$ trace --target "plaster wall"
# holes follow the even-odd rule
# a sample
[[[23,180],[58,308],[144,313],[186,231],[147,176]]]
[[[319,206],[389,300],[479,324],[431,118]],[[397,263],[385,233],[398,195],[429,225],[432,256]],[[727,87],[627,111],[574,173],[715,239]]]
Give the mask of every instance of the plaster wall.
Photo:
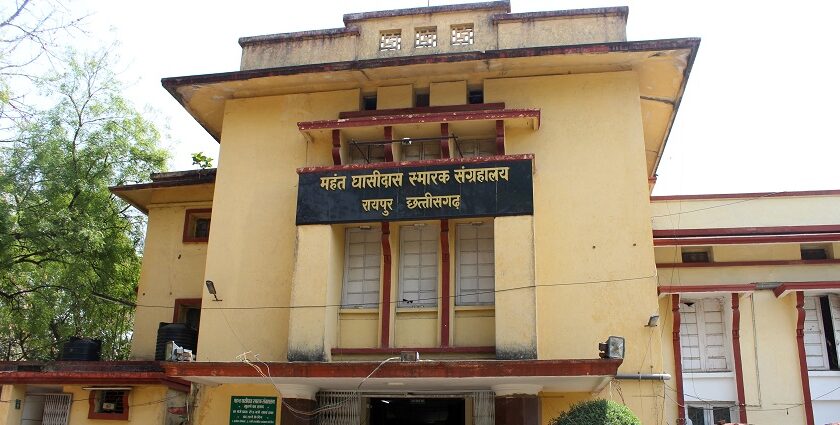
[[[227,101],[214,200],[213,223],[214,228],[207,254],[206,278],[215,281],[221,302],[211,302],[209,298],[204,298],[198,353],[198,361],[231,361],[245,351],[260,353],[262,361],[286,361],[288,353],[289,313],[297,234],[295,223],[297,188],[296,167],[332,165],[331,148],[329,141],[307,142],[298,130],[296,123],[302,121],[334,118],[341,111],[356,110],[359,106],[359,90],[338,91],[233,100]],[[234,311],[222,308],[241,308]]]
[[[686,229],[709,228],[747,227],[837,224],[837,211],[840,211],[840,197],[827,195],[818,196],[764,197],[758,195],[754,197],[701,200],[672,200],[664,201],[655,199],[651,202],[653,229]]]
[[[137,302],[132,339],[131,360],[154,360],[158,323],[163,322],[172,322],[174,309],[174,300],[180,298],[201,298],[204,286],[204,272],[207,248],[207,242],[183,242],[183,232],[186,210],[196,208],[210,208],[210,202],[195,202],[191,203],[158,203],[149,207],[148,220],[143,260],[138,289]]]
[[[503,21],[498,24],[498,49],[506,49],[539,46],[551,46],[626,41],[626,17],[614,15],[608,16],[598,16],[590,15],[581,17],[567,18],[562,20],[554,19],[532,19],[517,21]]]

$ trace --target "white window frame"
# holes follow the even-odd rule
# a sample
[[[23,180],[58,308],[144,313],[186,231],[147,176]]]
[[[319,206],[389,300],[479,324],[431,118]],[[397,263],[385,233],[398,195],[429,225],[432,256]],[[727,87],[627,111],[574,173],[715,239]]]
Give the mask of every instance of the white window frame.
[[[456,233],[455,250],[455,259],[456,291],[455,306],[467,306],[494,305],[495,301],[494,293],[495,287],[495,258],[493,257],[495,250],[494,244],[495,240],[493,221],[479,221],[472,223],[462,223],[455,226]],[[477,243],[475,251],[464,251],[463,230],[474,227],[490,229],[491,235],[490,263],[482,263],[479,258],[482,253],[478,248]],[[476,279],[476,287],[464,290],[464,279]],[[476,255],[475,263],[468,264],[464,262],[472,252]],[[464,267],[475,267],[475,277],[470,273],[465,273]],[[482,265],[487,268],[488,264],[491,269],[489,276],[481,272]],[[482,285],[482,279],[491,281],[489,285]],[[476,297],[475,301],[464,299]]]
[[[681,321],[680,338],[683,373],[732,372],[731,338],[726,337],[730,334],[730,314],[728,314],[725,300],[721,298],[699,298],[681,300]],[[706,303],[719,303],[722,329],[720,333],[721,342],[720,346],[722,350],[725,363],[725,368],[713,368],[709,366],[713,354],[708,351],[711,341],[718,333],[711,333],[707,330],[710,324],[705,320],[706,312],[705,307]],[[697,337],[696,354],[689,340],[694,335],[687,329],[692,325],[697,325]],[[686,357],[698,357],[700,368],[687,367]],[[687,314],[695,314],[696,324],[688,321]],[[689,303],[693,303],[694,312],[689,312],[684,309]]]
[[[688,412],[690,408],[703,409],[704,415],[704,423],[700,424],[692,422],[692,425],[717,425],[714,421],[714,409],[728,408],[729,411],[730,421],[726,423],[730,423],[738,418],[738,412],[734,403],[724,402],[714,402],[712,403],[688,403],[685,410],[687,419],[691,419]]]
[[[382,257],[381,236],[381,232],[377,226],[364,227],[345,228],[345,237],[344,268],[342,284],[342,308],[349,309],[363,309],[378,308],[381,285],[381,261]],[[353,267],[350,254],[351,250],[351,234],[364,232],[367,237],[372,235],[377,239],[375,244],[369,241],[364,242],[362,258],[362,266]],[[365,275],[368,270],[375,267],[376,282],[376,291],[365,290],[357,291],[350,289],[355,289],[353,283],[361,282],[363,286],[372,283],[374,279],[368,279]],[[351,281],[350,278],[352,270],[361,270],[363,276],[361,280]],[[351,301],[349,298],[360,294],[363,302]],[[368,258],[375,255],[375,265],[367,264]],[[375,252],[367,252],[372,245],[376,246]],[[365,300],[365,297],[375,293],[372,300]]]
[[[424,224],[400,226],[400,241],[398,291],[398,308],[409,308],[438,307],[438,297],[440,241],[440,233],[438,225]],[[434,245],[434,252],[424,254],[422,250],[423,242],[421,235],[420,242],[421,250],[417,265],[409,264],[406,260],[408,253],[406,246],[407,242],[405,239],[407,234],[412,231],[429,232],[434,236],[433,240],[425,241]],[[435,269],[433,291],[419,289],[423,278],[422,272],[423,268],[431,268]],[[417,278],[409,278],[409,269],[413,267],[418,267]],[[407,291],[410,281],[416,281],[418,289]],[[413,300],[408,297],[408,293],[416,293],[418,300]],[[434,262],[423,261],[424,256],[430,255]],[[406,302],[402,300],[412,300],[412,302]]]
[[[482,139],[480,140],[472,140],[456,141],[456,150],[461,158],[493,156],[497,155],[496,139]],[[490,147],[490,149],[482,149],[482,147]]]
[[[833,337],[838,357],[840,357],[840,347],[838,343],[840,339],[840,296],[834,294],[826,295],[806,296],[804,306],[806,314],[804,326],[804,343],[808,370],[831,370],[828,352],[827,337]],[[827,336],[819,300],[827,295],[834,329],[834,336]]]

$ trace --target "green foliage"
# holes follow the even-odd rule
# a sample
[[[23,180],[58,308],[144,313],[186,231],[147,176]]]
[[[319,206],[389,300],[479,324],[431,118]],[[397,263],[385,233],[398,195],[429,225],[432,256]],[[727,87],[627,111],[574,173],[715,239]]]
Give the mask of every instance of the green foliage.
[[[122,86],[110,70],[113,66],[106,52],[94,56],[69,53],[59,72],[42,80],[41,87],[55,103],[51,107],[36,112],[32,119],[18,127],[17,136],[12,143],[0,146],[0,360],[50,360],[56,357],[62,343],[74,335],[103,339],[103,355],[107,360],[127,357],[133,312],[131,308],[95,298],[92,293],[102,293],[118,299],[133,301],[141,263],[140,254],[144,218],[109,192],[108,186],[146,180],[149,173],[163,170],[168,154],[158,147],[160,136],[153,124],[142,117],[121,95]]]
[[[551,421],[549,425],[641,425],[641,421],[638,418],[628,407],[606,399],[584,401],[573,405],[568,411],[562,413]]]
[[[212,158],[206,155],[202,152],[191,153],[192,160],[192,164],[198,166],[202,169],[207,169],[212,167]]]

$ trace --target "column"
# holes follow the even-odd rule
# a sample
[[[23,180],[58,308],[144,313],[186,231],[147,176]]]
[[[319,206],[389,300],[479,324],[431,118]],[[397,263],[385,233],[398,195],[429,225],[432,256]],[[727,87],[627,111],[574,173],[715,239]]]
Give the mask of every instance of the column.
[[[495,335],[496,357],[500,359],[537,359],[536,299],[533,216],[512,216],[510,217],[498,217],[494,218],[495,284]]]
[[[313,425],[317,423],[317,415],[311,414],[317,407],[316,395],[318,388],[314,386],[308,385],[284,384],[286,385],[277,385],[277,389],[281,392],[282,396],[280,412],[280,425]]]
[[[495,393],[495,425],[539,425],[541,421],[540,401],[538,394],[542,389],[542,385],[522,384],[502,384],[491,387]]]

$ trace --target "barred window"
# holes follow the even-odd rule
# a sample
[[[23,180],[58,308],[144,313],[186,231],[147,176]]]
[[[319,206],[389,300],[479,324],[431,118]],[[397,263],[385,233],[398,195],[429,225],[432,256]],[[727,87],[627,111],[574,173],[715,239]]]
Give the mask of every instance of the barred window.
[[[456,266],[457,286],[456,305],[485,305],[494,303],[495,272],[494,267],[494,231],[492,222],[478,222],[470,224],[458,224],[456,230],[456,255],[457,261]]]
[[[425,28],[420,28],[416,29],[415,36],[415,48],[428,48],[437,46],[437,38],[436,27],[427,27]]]
[[[474,26],[471,22],[467,24],[462,24],[452,25],[451,30],[451,45],[455,46],[464,45],[470,45],[474,44]]]
[[[399,307],[433,307],[437,305],[439,231],[437,226],[422,225],[424,226],[400,226],[400,256]]]

